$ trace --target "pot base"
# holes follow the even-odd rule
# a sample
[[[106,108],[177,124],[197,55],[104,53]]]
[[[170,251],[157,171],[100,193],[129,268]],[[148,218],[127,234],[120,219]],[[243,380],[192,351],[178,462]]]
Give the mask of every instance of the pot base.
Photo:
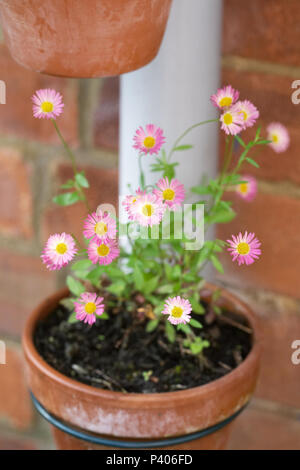
[[[155,448],[155,450],[225,450],[230,436],[231,428],[232,424],[229,424],[224,428],[208,436],[188,442],[172,446]],[[120,450],[120,447],[109,447],[102,445],[98,445],[90,443],[74,437],[64,432],[53,426],[51,426],[52,433],[58,450]],[[131,449],[135,449],[133,446]]]
[[[38,412],[52,425],[52,432],[58,449],[63,450],[102,450],[106,449],[115,450],[121,449],[144,450],[148,449],[163,450],[174,450],[179,449],[184,450],[200,450],[211,449],[216,450],[225,449],[230,432],[230,426],[235,418],[242,412],[246,405],[231,416],[213,426],[195,433],[176,437],[157,440],[138,441],[132,440],[117,440],[112,437],[89,434],[79,428],[74,428],[51,415],[37,400],[31,392],[33,403]]]

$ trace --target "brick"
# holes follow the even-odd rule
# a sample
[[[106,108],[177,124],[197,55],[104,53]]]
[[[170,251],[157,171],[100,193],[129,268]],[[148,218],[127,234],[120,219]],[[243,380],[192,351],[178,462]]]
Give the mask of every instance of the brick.
[[[1,250],[0,255],[0,283],[1,287],[0,296],[0,332],[9,333],[15,335],[20,334],[24,326],[25,321],[30,312],[47,296],[54,292],[56,287],[55,282],[55,274],[48,271],[39,258],[7,251]]]
[[[6,85],[6,105],[0,105],[0,127],[2,135],[16,136],[46,142],[59,142],[52,124],[47,120],[33,118],[31,97],[37,89],[46,88],[53,88],[63,94],[65,106],[63,115],[59,119],[59,125],[66,139],[72,143],[76,143],[78,139],[77,128],[77,117],[78,113],[77,102],[77,96],[78,82],[67,79],[44,75],[25,69],[12,60],[5,45],[0,44],[0,58],[1,80],[5,81]]]
[[[43,238],[47,239],[50,234],[56,232],[64,232],[71,233],[80,239],[82,239],[83,222],[87,215],[87,209],[83,203],[77,203],[76,205],[65,207],[59,207],[53,204],[45,211],[43,223]],[[91,210],[96,210],[99,204],[107,203],[112,204],[117,208],[118,190],[118,173],[117,169],[107,169],[91,167],[82,167],[90,183],[90,187],[86,192]],[[63,182],[72,176],[72,170],[68,164],[59,164],[55,172],[56,177],[59,182]]]
[[[0,206],[0,233],[9,236],[15,236],[29,238],[33,235],[32,216],[32,199],[30,183],[30,179],[32,172],[31,166],[23,160],[21,153],[16,149],[3,146],[0,150],[0,199],[2,202]]]
[[[8,422],[14,427],[20,429],[25,429],[31,426],[33,418],[33,412],[31,402],[24,375],[24,365],[22,356],[19,350],[12,346],[7,345],[6,354],[6,365],[0,365],[1,388],[0,386],[0,418]]]
[[[230,279],[244,287],[253,286],[300,298],[299,283],[300,257],[300,247],[298,237],[300,229],[300,200],[290,198],[282,195],[258,193],[256,199],[250,203],[246,203],[237,196],[233,195],[234,207],[238,215],[231,223],[218,225],[218,236],[223,239],[228,239],[233,234],[237,234],[241,231],[255,232],[262,244],[262,257],[250,266],[244,265],[240,266],[232,262],[228,252],[222,254],[226,275],[226,282]]]
[[[291,86],[293,79],[288,77],[251,72],[240,71],[224,68],[223,71],[223,84],[231,83],[234,88],[240,90],[240,95],[242,99],[248,99],[254,103],[258,108],[260,112],[259,124],[262,125],[262,135],[266,136],[266,129],[268,124],[273,121],[280,122],[287,127],[290,134],[291,142],[290,146],[286,152],[278,154],[268,147],[263,147],[256,158],[260,165],[260,169],[256,169],[247,163],[245,165],[245,171],[266,180],[279,181],[287,180],[296,183],[300,183],[300,161],[298,157],[298,149],[300,145],[300,137],[298,129],[300,118],[300,105],[296,105],[292,103],[291,98],[292,91]],[[240,135],[247,140],[254,135],[252,129]],[[258,152],[255,148],[253,155]]]
[[[294,351],[291,347],[294,340],[300,340],[300,317],[299,312],[276,312],[263,318],[261,324],[261,331],[263,339],[263,345],[262,366],[260,379],[257,391],[258,396],[280,402],[292,406],[299,407],[300,401],[299,397],[300,383],[300,366],[294,365],[291,360],[291,356]]]
[[[229,444],[229,449],[234,450],[300,450],[300,442],[299,438],[300,432],[300,421],[281,414],[252,408],[252,407],[243,412],[236,420],[233,426],[232,433]]]
[[[256,0],[252,0],[248,2],[242,2],[239,0],[225,0],[224,4],[223,43],[223,53],[226,54],[234,55],[287,65],[292,65],[299,66],[299,50],[298,46],[300,30],[299,29],[299,4],[298,0],[270,0],[266,1]]]
[[[111,77],[103,80],[103,85],[101,89],[99,104],[95,112],[94,121],[94,132],[95,146],[116,150],[118,149],[119,129],[119,77]]]
[[[260,332],[262,339],[262,347],[261,370],[256,395],[261,398],[293,407],[299,408],[300,372],[300,365],[294,365],[291,360],[291,356],[294,351],[291,346],[295,339],[300,339],[300,302],[294,299],[283,296],[276,295],[272,292],[267,292],[256,289],[250,289],[246,290],[230,286],[230,290],[247,303],[260,318]]]

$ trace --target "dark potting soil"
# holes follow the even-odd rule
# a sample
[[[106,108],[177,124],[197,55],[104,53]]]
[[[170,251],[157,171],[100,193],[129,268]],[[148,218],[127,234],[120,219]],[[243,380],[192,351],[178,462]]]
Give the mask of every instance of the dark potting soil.
[[[206,305],[206,314],[192,316],[203,324],[203,329],[194,329],[195,333],[210,342],[210,347],[205,349],[200,359],[191,354],[182,347],[183,333],[177,332],[177,339],[173,344],[167,340],[163,324],[149,334],[144,330],[148,320],[139,305],[130,312],[125,304],[116,305],[106,312],[111,316],[108,320],[98,319],[92,327],[81,322],[71,323],[67,322],[70,312],[61,304],[43,321],[37,327],[34,340],[37,350],[47,363],[61,373],[78,381],[99,388],[116,391],[144,393],[166,392],[186,389],[205,384],[224,376],[240,364],[246,357],[251,349],[252,333],[245,319],[228,312],[217,315]]]

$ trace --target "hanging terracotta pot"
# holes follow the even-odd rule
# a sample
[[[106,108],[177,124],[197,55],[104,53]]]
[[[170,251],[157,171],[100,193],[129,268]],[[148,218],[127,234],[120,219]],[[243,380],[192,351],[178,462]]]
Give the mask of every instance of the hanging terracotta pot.
[[[99,77],[117,75],[137,69],[147,64],[156,56],[162,40],[166,25],[172,0],[13,0],[0,0],[0,9],[2,26],[6,43],[14,59],[24,66],[39,72],[60,76],[71,77]]]
[[[247,320],[253,332],[251,351],[243,362],[235,369],[221,378],[202,386],[174,392],[145,394],[113,392],[86,385],[61,374],[45,362],[37,351],[33,339],[37,324],[54,310],[60,300],[68,295],[68,290],[62,290],[42,303],[28,319],[23,337],[23,347],[25,354],[29,384],[35,405],[40,413],[52,424],[55,440],[59,449],[85,449],[130,448],[189,449],[224,449],[227,443],[233,419],[241,412],[250,399],[254,391],[258,374],[260,350],[260,344],[256,317],[248,307],[227,291],[222,291],[221,305]],[[208,284],[200,297],[209,303],[216,287]]]

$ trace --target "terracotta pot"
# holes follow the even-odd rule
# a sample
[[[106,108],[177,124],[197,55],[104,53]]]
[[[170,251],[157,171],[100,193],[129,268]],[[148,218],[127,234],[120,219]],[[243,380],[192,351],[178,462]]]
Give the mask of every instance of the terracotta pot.
[[[166,25],[172,0],[13,0],[0,0],[0,12],[5,40],[14,59],[24,66],[39,72],[66,77],[99,77],[117,75],[137,69],[147,64],[156,56],[162,40]]]
[[[99,389],[80,383],[65,376],[55,370],[40,357],[33,343],[33,336],[37,323],[53,310],[61,298],[67,295],[67,290],[62,290],[43,302],[28,319],[23,336],[23,346],[26,360],[29,385],[31,390],[38,401],[47,411],[62,422],[87,433],[119,441],[132,441],[138,442],[157,441],[178,436],[185,436],[215,426],[239,412],[249,400],[254,391],[258,374],[260,350],[260,343],[258,336],[257,320],[252,311],[243,303],[227,291],[222,291],[221,305],[245,317],[254,331],[252,348],[246,359],[235,369],[223,377],[208,384],[182,391],[150,394],[126,394]],[[227,425],[203,438],[180,444],[157,447],[168,449],[225,449],[231,425]],[[75,438],[55,428],[54,435],[59,449],[105,449],[105,446],[97,446]],[[201,297],[208,302],[215,287],[208,284]],[[132,442],[132,448],[138,447]],[[112,448],[118,448],[117,444]]]

